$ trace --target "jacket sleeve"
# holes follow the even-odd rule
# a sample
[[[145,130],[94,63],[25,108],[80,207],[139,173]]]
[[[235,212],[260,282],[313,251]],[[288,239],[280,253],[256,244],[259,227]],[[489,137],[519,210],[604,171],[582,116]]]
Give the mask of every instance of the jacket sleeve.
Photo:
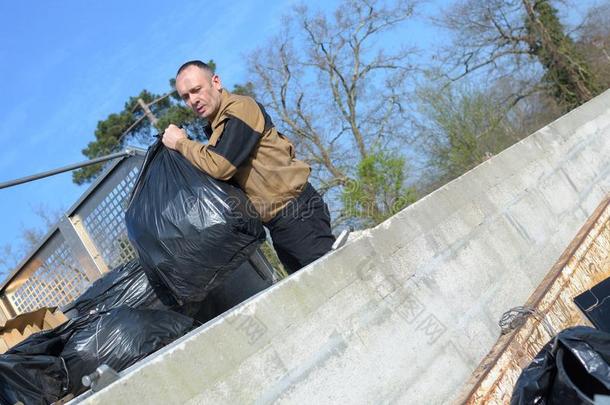
[[[248,160],[250,155],[260,140],[264,127],[264,117],[260,109],[253,100],[253,105],[245,109],[239,105],[229,108],[221,135],[216,141],[208,144],[202,144],[198,142],[186,139],[179,140],[175,148],[194,165],[211,176],[220,180],[229,180],[235,173],[238,167]]]

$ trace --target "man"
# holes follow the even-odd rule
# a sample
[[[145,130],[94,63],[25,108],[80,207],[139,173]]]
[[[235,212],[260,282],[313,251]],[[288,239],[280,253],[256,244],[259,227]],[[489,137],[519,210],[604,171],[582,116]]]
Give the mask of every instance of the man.
[[[265,109],[250,97],[231,94],[222,87],[221,79],[202,61],[188,61],[180,67],[176,76],[176,90],[185,103],[199,116],[209,121],[205,131],[209,142],[204,144],[188,139],[184,131],[172,124],[164,132],[162,140],[165,146],[178,151],[194,165],[214,178],[235,181],[247,195],[269,231],[279,258],[288,272],[292,273],[320,257],[330,250],[334,240],[331,230],[328,209],[321,197],[308,181],[310,166],[295,158],[294,148],[290,141],[277,131]]]

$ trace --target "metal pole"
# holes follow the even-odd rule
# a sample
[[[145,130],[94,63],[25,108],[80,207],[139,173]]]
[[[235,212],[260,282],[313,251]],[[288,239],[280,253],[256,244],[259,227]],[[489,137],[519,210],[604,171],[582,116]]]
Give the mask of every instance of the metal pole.
[[[118,158],[126,156],[131,156],[135,155],[135,151],[127,148],[126,150],[112,154],[96,158],[91,160],[78,163],[43,172],[29,176],[1,183],[0,184],[0,189],[6,188],[17,185],[36,180],[54,175],[99,163]]]

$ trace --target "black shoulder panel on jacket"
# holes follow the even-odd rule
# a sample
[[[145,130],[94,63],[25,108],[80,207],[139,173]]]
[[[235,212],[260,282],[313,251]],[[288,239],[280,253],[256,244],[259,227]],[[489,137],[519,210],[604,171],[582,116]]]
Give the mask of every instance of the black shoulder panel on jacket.
[[[256,145],[260,140],[261,134],[255,131],[241,120],[235,117],[232,117],[227,120],[222,134],[215,146],[208,148],[227,159],[233,166],[238,167],[247,160],[250,154]]]

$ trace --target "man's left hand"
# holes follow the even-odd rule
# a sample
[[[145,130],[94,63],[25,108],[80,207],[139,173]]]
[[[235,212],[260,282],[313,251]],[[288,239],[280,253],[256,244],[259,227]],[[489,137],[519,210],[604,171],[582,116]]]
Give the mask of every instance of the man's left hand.
[[[182,129],[171,123],[166,129],[163,134],[162,141],[165,146],[171,149],[175,150],[178,140],[187,138],[186,132]]]

